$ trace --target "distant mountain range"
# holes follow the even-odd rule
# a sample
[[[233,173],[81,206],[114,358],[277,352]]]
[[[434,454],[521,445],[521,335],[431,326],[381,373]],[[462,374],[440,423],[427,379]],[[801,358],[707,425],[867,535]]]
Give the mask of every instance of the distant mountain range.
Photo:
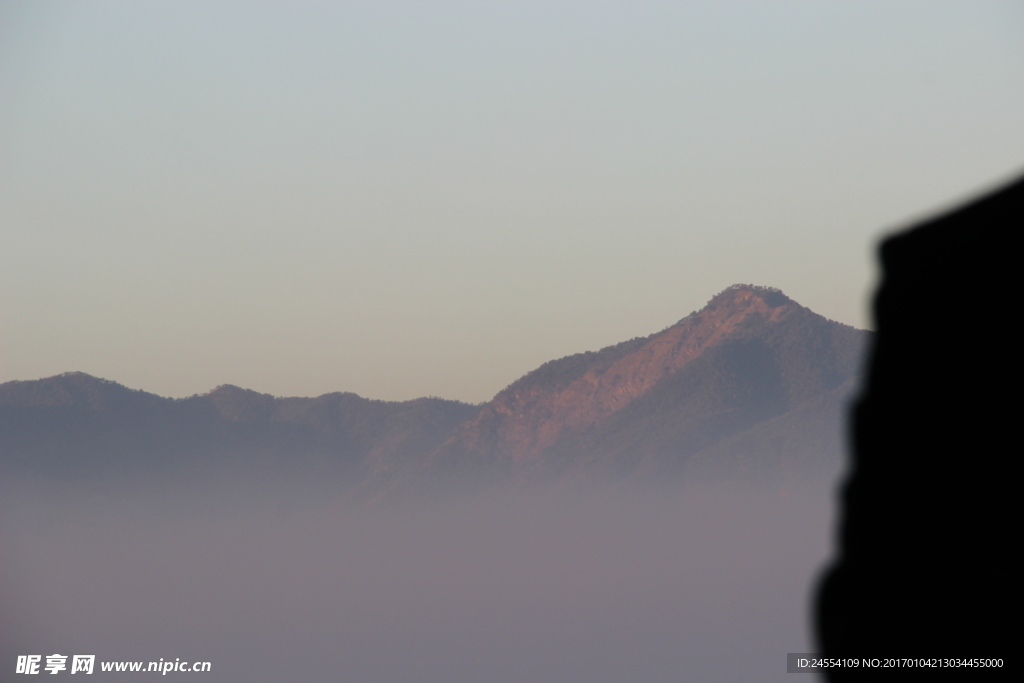
[[[823,318],[772,288],[736,285],[716,295],[705,307],[660,332],[601,349],[550,361],[512,383],[487,403],[477,406],[430,397],[401,402],[369,400],[350,393],[333,393],[313,398],[280,398],[228,385],[186,399],[169,399],[75,371],[40,380],[0,383],[0,471],[9,476],[33,475],[63,479],[288,475],[311,477],[367,491],[420,484],[602,478],[660,480],[683,476],[755,477],[775,472],[820,473],[838,469],[842,412],[858,377],[860,358],[870,333]]]

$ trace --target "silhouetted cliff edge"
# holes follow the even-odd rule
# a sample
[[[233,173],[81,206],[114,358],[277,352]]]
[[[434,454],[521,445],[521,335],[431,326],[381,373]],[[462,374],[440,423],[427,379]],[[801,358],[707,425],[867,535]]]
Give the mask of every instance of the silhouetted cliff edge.
[[[1018,284],[1020,231],[1024,226],[1024,179],[997,192],[886,241],[880,247],[883,277],[875,302],[876,336],[863,394],[853,413],[853,467],[844,491],[839,556],[820,587],[817,609],[819,645],[826,656],[975,658],[1004,657],[1009,665],[1018,650],[1010,645],[1015,622],[1018,561],[1012,561],[1020,486],[1011,466],[1018,453],[1015,439],[1019,404],[1013,392],[1020,387],[1019,337],[1011,328]],[[989,680],[1009,677],[1008,669],[945,672],[958,680]],[[881,671],[830,670],[829,681],[877,680]],[[943,672],[901,670],[894,676],[900,680],[939,680]]]

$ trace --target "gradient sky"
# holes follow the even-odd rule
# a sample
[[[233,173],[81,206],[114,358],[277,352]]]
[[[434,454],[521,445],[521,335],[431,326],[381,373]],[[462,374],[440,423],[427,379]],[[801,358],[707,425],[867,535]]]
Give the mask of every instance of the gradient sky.
[[[339,389],[385,400],[429,395],[480,402],[544,361],[659,331],[736,281],[775,286],[815,311],[845,323],[867,327],[874,243],[883,233],[1009,178],[1024,167],[1024,5],[1017,2],[495,2],[61,2],[0,0],[0,382],[79,370],[165,395],[181,397],[230,383],[278,395],[314,395]]]

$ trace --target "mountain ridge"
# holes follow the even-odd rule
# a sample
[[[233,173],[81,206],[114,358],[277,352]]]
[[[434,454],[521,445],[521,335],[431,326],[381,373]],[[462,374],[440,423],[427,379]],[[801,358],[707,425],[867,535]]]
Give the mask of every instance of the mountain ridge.
[[[657,333],[550,361],[510,383],[486,403],[474,405],[432,397],[396,402],[368,399],[349,392],[333,392],[314,397],[281,397],[223,384],[204,394],[174,400],[76,372],[41,379],[0,383],[0,466],[9,471],[42,469],[79,471],[133,470],[157,462],[181,470],[230,463],[229,468],[328,472],[368,489],[405,481],[483,476],[490,480],[601,471],[620,478],[646,472],[664,476],[686,470],[686,462],[705,451],[816,400],[825,401],[832,417],[843,408],[835,400],[822,398],[844,385],[853,386],[862,349],[871,334],[827,319],[793,301],[778,289],[736,284],[711,297],[707,305]]]

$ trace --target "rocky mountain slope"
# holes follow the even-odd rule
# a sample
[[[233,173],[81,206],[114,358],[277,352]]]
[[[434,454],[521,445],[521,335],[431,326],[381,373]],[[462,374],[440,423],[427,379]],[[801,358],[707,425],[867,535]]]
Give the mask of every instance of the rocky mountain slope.
[[[835,430],[847,396],[853,390],[867,333],[826,319],[797,304],[776,289],[736,285],[715,296],[706,307],[658,333],[604,349],[549,362],[510,385],[460,427],[429,459],[424,468],[456,474],[474,470],[484,475],[520,472],[535,475],[600,471],[612,477],[677,474],[699,462],[706,471],[710,451],[741,443],[739,435],[760,425],[762,438],[749,437],[749,446],[766,453],[765,439],[788,443],[790,450],[763,456],[755,469],[788,460],[806,448],[805,441],[823,442],[822,431]],[[806,466],[837,466],[839,440],[828,452]],[[737,451],[726,459],[744,459]]]

